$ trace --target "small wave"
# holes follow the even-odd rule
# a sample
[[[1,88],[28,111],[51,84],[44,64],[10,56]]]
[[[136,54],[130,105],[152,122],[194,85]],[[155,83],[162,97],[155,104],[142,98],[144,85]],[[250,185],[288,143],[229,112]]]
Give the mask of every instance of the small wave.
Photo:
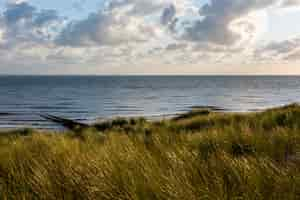
[[[0,116],[7,116],[14,115],[14,113],[2,112],[0,112]]]
[[[115,109],[138,109],[138,107],[137,106],[123,105],[117,105],[119,106],[114,106]]]
[[[187,98],[187,96],[179,95],[176,95],[172,96],[169,97],[173,98]]]
[[[70,109],[74,109],[73,107],[65,106],[32,106],[28,107],[31,109],[46,110],[56,110],[61,109],[59,110],[63,109],[65,110]]]
[[[213,111],[228,111],[228,109],[216,106],[190,106],[189,108],[193,110],[196,109],[207,109]]]
[[[144,112],[144,110],[142,109],[104,109],[104,111],[109,112]]]

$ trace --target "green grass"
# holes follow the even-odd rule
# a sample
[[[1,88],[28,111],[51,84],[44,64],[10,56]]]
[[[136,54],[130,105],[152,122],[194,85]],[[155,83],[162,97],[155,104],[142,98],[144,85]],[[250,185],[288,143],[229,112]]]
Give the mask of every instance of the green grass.
[[[89,129],[78,132],[56,133],[39,133],[33,130],[14,131],[0,135],[0,191],[1,199],[140,199],[185,199],[189,200],[198,199],[208,200],[223,199],[300,199],[300,105],[293,104],[285,107],[268,110],[261,113],[239,114],[227,114],[204,111],[194,111],[172,120],[166,120],[158,122],[148,122],[143,119],[120,119],[110,122],[98,124]]]

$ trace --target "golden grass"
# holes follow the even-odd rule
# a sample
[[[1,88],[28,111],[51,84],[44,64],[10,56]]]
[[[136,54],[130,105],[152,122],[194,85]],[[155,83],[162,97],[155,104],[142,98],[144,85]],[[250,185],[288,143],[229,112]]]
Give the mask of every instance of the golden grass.
[[[38,133],[32,130],[18,131],[0,136],[0,191],[1,199],[150,199],[255,199],[300,199],[300,106],[294,104],[285,107],[269,110],[262,113],[242,114],[228,114],[203,112],[188,114],[175,120],[167,120],[159,122],[147,122],[143,119],[119,120],[108,123],[98,124],[93,128],[74,133]]]

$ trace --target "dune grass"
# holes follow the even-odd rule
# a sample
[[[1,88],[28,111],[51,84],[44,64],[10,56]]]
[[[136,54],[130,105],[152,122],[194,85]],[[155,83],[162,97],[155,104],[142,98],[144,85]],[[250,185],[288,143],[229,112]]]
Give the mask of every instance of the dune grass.
[[[120,119],[95,125],[94,127],[76,132],[56,133],[39,133],[33,130],[16,131],[0,135],[0,191],[1,199],[141,199],[185,199],[189,200],[198,199],[208,200],[225,199],[300,199],[300,105],[294,104],[289,106],[268,110],[261,113],[239,114],[231,114],[215,113],[207,111],[194,111],[181,116],[175,119],[156,122],[148,122],[143,119]]]

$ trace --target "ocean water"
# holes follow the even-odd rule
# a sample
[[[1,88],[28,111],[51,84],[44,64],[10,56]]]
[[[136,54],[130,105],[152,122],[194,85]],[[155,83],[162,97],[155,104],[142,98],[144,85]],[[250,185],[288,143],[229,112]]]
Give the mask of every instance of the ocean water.
[[[18,128],[22,127],[45,128],[57,128],[57,125],[43,119],[38,115],[43,114],[51,114],[84,122],[91,123],[99,119],[104,119],[119,116],[143,116],[148,118],[165,117],[188,111],[193,107],[202,106],[209,106],[229,112],[243,112],[254,111],[295,102],[300,102],[300,77],[292,76],[0,76],[0,128]]]

